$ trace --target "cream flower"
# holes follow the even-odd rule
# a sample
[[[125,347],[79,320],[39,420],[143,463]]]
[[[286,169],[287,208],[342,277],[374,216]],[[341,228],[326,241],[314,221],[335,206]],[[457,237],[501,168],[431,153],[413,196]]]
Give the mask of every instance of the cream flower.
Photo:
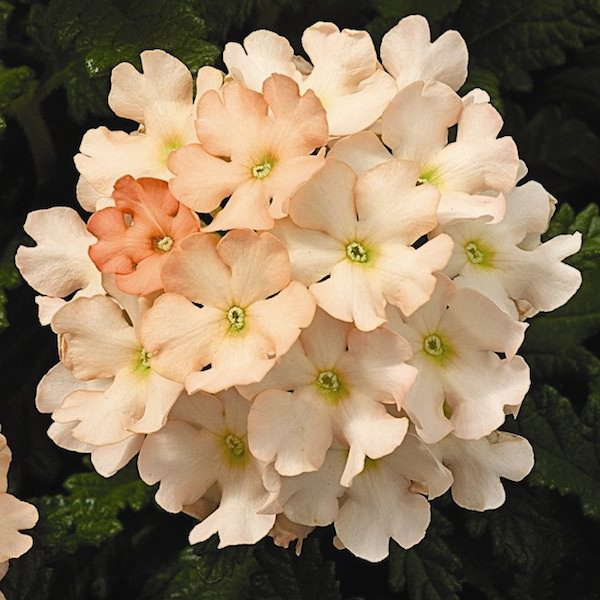
[[[74,209],[66,207],[54,207],[31,212],[27,217],[24,227],[25,232],[38,244],[34,247],[19,246],[15,258],[15,262],[25,280],[37,291],[45,295],[36,299],[40,307],[40,320],[42,324],[47,325],[56,311],[65,304],[64,298],[76,292],[74,297],[86,297],[105,293],[102,283],[101,274],[88,255],[89,247],[98,240],[87,231],[85,224]]]
[[[22,534],[20,530],[33,528],[38,520],[38,510],[32,505],[19,500],[7,492],[8,488],[8,471],[12,456],[5,437],[0,433],[0,580],[4,576],[8,568],[9,559],[18,558],[32,547],[33,542],[30,536]]]
[[[385,306],[390,303],[410,314],[429,299],[435,285],[434,272],[444,267],[451,252],[451,240],[439,236],[416,249],[410,246],[418,239],[432,230],[437,224],[436,211],[439,195],[431,185],[415,186],[417,171],[412,165],[398,161],[392,161],[371,170],[358,179],[350,168],[340,161],[327,159],[325,166],[291,198],[289,208],[290,219],[279,221],[273,232],[286,244],[290,255],[294,277],[308,285],[319,306],[338,319],[354,323],[362,331],[371,331],[386,321]]]
[[[102,205],[106,205],[105,199],[111,196],[115,182],[124,175],[136,177],[153,177],[166,180],[170,179],[171,174],[167,167],[167,159],[172,151],[187,144],[197,142],[194,126],[194,105],[192,101],[193,85],[191,73],[181,61],[161,50],[150,50],[141,53],[142,74],[130,63],[121,63],[112,70],[109,104],[117,116],[140,123],[138,130],[130,134],[120,131],[111,131],[104,127],[89,130],[83,137],[80,148],[80,153],[75,156],[75,165],[83,177],[78,186],[78,198],[84,209],[93,212],[98,208],[98,201],[103,198]],[[199,70],[197,80],[197,97],[209,89],[218,89],[222,84],[223,74],[211,67],[204,67]]]
[[[311,326],[301,333],[299,341],[259,383],[239,388],[243,394],[254,399],[249,415],[248,432],[250,450],[255,457],[266,462],[274,462],[275,469],[282,475],[291,476],[320,468],[334,439],[350,448],[341,484],[349,487],[353,477],[363,469],[365,457],[376,459],[388,454],[400,445],[408,427],[408,420],[388,414],[383,403],[399,403],[416,377],[416,370],[403,363],[412,355],[408,345],[400,336],[386,329],[379,329],[367,334],[354,329],[348,324],[336,320],[318,310]]]
[[[168,163],[175,176],[170,185],[173,194],[186,205],[200,212],[208,213],[216,209],[226,197],[231,196],[226,206],[204,230],[208,232],[236,228],[271,229],[275,219],[285,216],[284,207],[291,193],[323,164],[322,155],[312,156],[311,152],[327,143],[327,125],[322,105],[312,92],[300,96],[297,84],[289,78],[281,75],[273,75],[263,83],[262,95],[245,88],[237,81],[227,82],[220,92],[208,91],[198,102],[196,126],[200,144],[192,144],[174,153]]]
[[[397,90],[393,80],[379,65],[373,42],[367,32],[348,29],[340,30],[334,23],[318,22],[306,29],[302,37],[302,44],[313,65],[304,65],[300,69],[298,61],[294,60],[293,51],[288,41],[270,31],[256,31],[245,38],[243,49],[240,44],[230,43],[226,45],[223,57],[231,75],[251,89],[260,91],[262,83],[271,73],[281,73],[293,78],[300,86],[301,91],[312,90],[321,101],[326,111],[330,135],[335,137],[351,134],[368,127],[378,119]]]
[[[219,547],[235,544],[253,544],[269,533],[275,524],[275,514],[261,514],[261,510],[278,492],[278,478],[267,466],[254,458],[247,448],[246,425],[249,403],[236,392],[232,390],[215,396],[201,392],[189,397],[183,396],[174,407],[167,423],[160,431],[147,436],[141,451],[138,464],[141,477],[148,484],[161,483],[155,499],[157,503],[169,512],[177,512],[201,499],[215,483],[221,493],[218,508],[194,527],[190,535],[190,544],[205,540],[215,533],[219,534]]]
[[[451,434],[429,448],[452,473],[454,480],[452,487],[452,497],[458,505],[471,510],[481,511],[498,508],[505,502],[505,492],[499,477],[519,482],[533,469],[534,459],[532,447],[523,437],[507,432],[495,431],[480,440],[462,440]]]
[[[363,132],[338,142],[329,155],[347,163],[360,175],[374,166],[392,158],[413,161],[418,164],[418,182],[433,184],[441,194],[438,215],[441,223],[463,218],[491,217],[496,223],[503,217],[505,206],[504,197],[500,194],[482,194],[488,191],[507,192],[515,185],[519,166],[516,146],[511,137],[497,138],[503,123],[499,113],[487,102],[464,101],[447,86],[439,82],[416,81],[402,89],[384,112],[382,140],[391,151],[384,146],[372,132]],[[457,124],[456,140],[448,144],[448,129]]]
[[[381,56],[383,65],[394,78],[399,90],[415,81],[439,81],[449,86],[454,90],[458,90],[467,78],[468,53],[466,44],[459,32],[452,30],[444,32],[435,42],[431,43],[429,24],[423,16],[411,15],[400,20],[398,24],[383,36],[381,47]]]
[[[487,298],[476,291],[465,288],[459,289],[448,279],[439,274],[436,289],[429,303],[409,317],[402,317],[399,311],[389,310],[390,326],[410,342],[414,354],[408,363],[417,367],[419,373],[402,406],[416,427],[417,434],[427,443],[435,443],[452,431],[458,438],[477,439],[489,434],[505,421],[505,407],[518,408],[530,386],[529,369],[523,358],[515,355],[523,340],[526,325],[512,319]],[[501,359],[497,353],[504,353],[507,358]]]
[[[150,354],[153,367],[164,376],[184,383],[189,393],[202,389],[214,393],[235,385],[260,381],[282,355],[289,350],[303,328],[310,324],[315,310],[314,300],[306,288],[297,281],[290,281],[290,265],[285,247],[269,233],[257,234],[248,230],[235,230],[220,239],[215,235],[202,233],[189,236],[169,258],[163,270],[163,282],[167,293],[160,297],[144,317],[142,336],[144,347]]]
[[[553,209],[548,193],[539,183],[531,181],[515,188],[507,196],[507,211],[502,223],[489,223],[484,219],[452,223],[440,229],[451,236],[455,241],[454,252],[444,272],[455,280],[457,285],[475,289],[489,297],[514,318],[528,318],[540,311],[551,311],[561,306],[569,300],[581,285],[581,275],[578,270],[561,262],[581,248],[581,233],[559,235],[541,244],[538,236],[547,229],[550,213]]]
[[[160,429],[166,420],[169,410],[184,388],[181,384],[166,379],[155,371],[150,353],[140,343],[137,332],[140,316],[129,309],[126,317],[121,306],[107,296],[96,296],[92,298],[80,298],[68,304],[56,313],[52,321],[53,331],[60,335],[61,362],[77,379],[90,380],[114,378],[105,390],[78,389],[69,394],[59,407],[54,410],[52,418],[60,423],[79,422],[72,430],[72,435],[82,442],[96,446],[112,445],[132,437],[137,433],[146,433]]]

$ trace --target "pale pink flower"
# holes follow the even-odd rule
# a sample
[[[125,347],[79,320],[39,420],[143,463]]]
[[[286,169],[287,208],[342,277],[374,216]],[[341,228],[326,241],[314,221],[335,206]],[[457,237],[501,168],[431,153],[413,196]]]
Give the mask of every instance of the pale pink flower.
[[[129,294],[145,295],[162,289],[161,270],[171,250],[177,248],[185,237],[199,230],[200,226],[197,215],[176,200],[169,191],[167,182],[158,179],[144,178],[136,180],[126,175],[116,182],[113,196],[116,206],[102,209],[92,215],[87,225],[88,229],[98,240],[89,250],[89,255],[99,270],[105,273],[116,273],[115,283],[123,291]]]
[[[189,236],[169,258],[163,270],[163,282],[167,293],[159,297],[145,316],[142,326],[142,342],[152,358],[152,366],[164,376],[184,383],[189,393],[202,389],[214,393],[235,385],[260,381],[297,339],[301,329],[308,326],[312,320],[315,308],[313,297],[301,283],[290,280],[290,263],[284,245],[268,233],[258,234],[249,230],[237,230],[228,232],[221,240],[217,235],[200,233]]]
[[[276,219],[285,216],[284,206],[291,193],[323,164],[322,155],[310,155],[314,150],[327,143],[327,124],[321,103],[310,90],[300,97],[297,84],[289,78],[281,75],[273,75],[264,82],[262,95],[245,88],[237,81],[227,82],[220,92],[207,91],[198,102],[196,126],[200,144],[192,144],[175,152],[169,160],[169,167],[176,176],[170,183],[173,194],[183,203],[197,211],[207,213],[216,209],[226,197],[231,196],[226,206],[215,218],[206,231],[237,228],[270,229]]]
[[[306,29],[302,37],[302,43],[312,65],[293,56],[293,50],[286,39],[269,31],[255,31],[244,39],[244,49],[240,44],[230,43],[226,45],[223,57],[231,75],[253,90],[260,91],[263,81],[273,73],[281,73],[294,79],[300,86],[301,91],[312,90],[321,101],[326,111],[330,135],[335,137],[351,134],[368,127],[378,119],[396,91],[393,79],[379,65],[373,42],[367,32],[348,29],[340,30],[334,23],[318,22]]]
[[[458,90],[467,78],[468,53],[466,43],[458,31],[450,30],[445,32],[432,44],[429,26],[426,18],[420,15],[410,15],[400,20],[398,24],[384,35],[381,44],[381,57],[383,65],[394,78],[399,90],[415,81],[438,81],[446,84],[454,90]]]
[[[15,258],[15,262],[23,277],[32,288],[44,295],[35,299],[40,306],[40,322],[45,325],[49,323],[54,313],[66,302],[62,299],[76,292],[75,297],[86,297],[104,293],[100,273],[88,255],[89,247],[98,240],[87,231],[85,224],[74,209],[66,207],[54,207],[48,209],[36,210],[28,214],[24,227],[25,232],[38,244],[33,247],[19,246]]]
[[[468,288],[459,289],[444,276],[438,274],[438,284],[430,301],[409,317],[402,317],[399,311],[388,310],[391,327],[408,340],[412,347],[413,357],[407,362],[419,369],[417,379],[405,397],[403,407],[416,427],[417,434],[427,443],[435,443],[452,431],[458,438],[477,439],[489,434],[504,422],[506,409],[513,411],[519,407],[530,385],[529,368],[522,358],[515,355],[522,342],[527,325],[512,319],[485,296]],[[497,353],[504,353],[507,358],[501,359]]]
[[[248,421],[248,434],[250,450],[255,457],[265,462],[274,462],[275,469],[282,475],[291,476],[320,468],[334,439],[350,448],[346,466],[341,478],[342,485],[349,486],[354,476],[362,470],[366,457],[376,459],[388,454],[400,445],[408,427],[408,420],[388,414],[383,403],[400,403],[416,376],[416,370],[404,364],[411,355],[409,345],[399,336],[386,328],[367,333],[356,330],[348,324],[336,320],[318,310],[312,324],[301,333],[299,340],[272,370],[259,383],[239,388],[244,395],[254,398]]]
[[[105,477],[110,477],[123,467],[138,453],[144,438],[144,434],[134,434],[121,441],[114,444],[96,446],[79,440],[73,436],[73,429],[79,425],[79,421],[72,421],[67,423],[53,422],[47,432],[49,437],[61,448],[81,453],[90,453],[92,463],[97,472]],[[46,373],[38,385],[36,396],[36,406],[41,413],[53,413],[60,408],[65,400],[73,391],[97,391],[104,392],[112,385],[112,379],[81,380],[74,377],[71,372],[59,362]]]
[[[235,544],[253,544],[271,532],[275,522],[275,514],[262,514],[261,510],[278,493],[278,478],[267,466],[254,458],[248,449],[246,433],[246,423],[249,403],[233,390],[215,396],[201,392],[189,397],[183,396],[173,408],[167,424],[159,431],[147,436],[140,453],[138,464],[141,478],[150,485],[161,482],[156,497],[157,503],[169,512],[178,512],[200,499],[216,484],[220,494],[218,508],[194,527],[190,535],[190,544],[205,540],[215,533],[219,534],[219,547]]]
[[[421,183],[432,183],[441,194],[438,216],[441,223],[461,218],[475,218],[485,215],[498,222],[503,217],[505,206],[504,197],[500,194],[482,194],[488,191],[507,192],[515,185],[519,166],[518,155],[515,143],[510,137],[497,138],[503,123],[501,116],[489,103],[470,101],[463,103],[458,95],[442,83],[417,81],[402,89],[384,112],[382,124],[384,146],[372,132],[362,132],[336,143],[330,155],[347,163],[360,175],[380,163],[393,158],[417,162],[418,168],[417,180]],[[448,144],[448,129],[457,123],[456,140]]]
[[[401,446],[391,454],[376,461],[368,461],[363,472],[357,476],[348,490],[334,522],[338,547],[345,547],[356,556],[374,562],[380,561],[388,556],[390,538],[407,549],[421,541],[430,522],[430,507],[427,498],[432,499],[442,495],[452,484],[452,475],[413,433],[408,433]]]
[[[53,413],[53,419],[61,423],[79,422],[72,430],[72,435],[82,442],[96,446],[112,445],[132,437],[138,433],[146,433],[160,429],[166,420],[169,410],[183,389],[181,384],[165,379],[154,370],[152,357],[139,340],[137,332],[140,316],[129,309],[126,318],[122,307],[114,300],[103,295],[90,298],[78,298],[58,311],[52,321],[53,331],[60,335],[60,360],[72,373],[75,378],[83,380],[113,379],[107,389],[78,389],[71,392]]]
[[[288,219],[278,222],[273,233],[285,243],[290,254],[294,278],[308,285],[319,306],[338,319],[355,323],[356,327],[365,331],[374,329],[386,321],[385,306],[390,303],[410,314],[429,299],[435,285],[435,278],[432,273],[444,267],[451,252],[451,239],[438,237],[416,248],[410,246],[418,239],[431,231],[437,224],[436,212],[439,196],[434,187],[429,185],[416,186],[417,172],[413,165],[399,161],[390,161],[357,178],[352,169],[340,161],[327,159],[325,166],[290,199]]]
[[[12,456],[5,437],[0,433],[0,560],[0,580],[4,576],[8,568],[8,560],[20,557],[32,547],[33,542],[30,536],[22,534],[20,530],[33,528],[38,520],[38,511],[33,505],[19,500],[7,492],[8,488],[8,471]]]
[[[111,196],[115,181],[125,175],[136,177],[152,177],[167,180],[172,176],[167,167],[167,159],[173,150],[189,143],[197,142],[194,125],[194,105],[192,101],[193,85],[191,73],[181,61],[161,50],[151,50],[140,53],[143,74],[128,63],[120,63],[112,71],[109,105],[118,116],[140,123],[139,129],[131,134],[121,131],[111,131],[104,127],[89,130],[83,137],[79,154],[75,156],[75,164],[82,177],[78,186],[78,198],[84,209],[92,212],[98,208],[98,201],[102,199],[102,206],[106,205],[105,199]],[[223,74],[212,67],[204,67],[199,70],[197,78],[197,97],[209,89],[218,89],[222,84]]]
[[[581,233],[559,235],[541,244],[540,236],[547,228],[550,215],[553,208],[548,192],[537,182],[530,181],[516,188],[507,195],[507,211],[502,223],[488,223],[484,218],[452,223],[440,228],[455,240],[453,255],[444,271],[457,285],[475,289],[489,297],[514,318],[528,318],[540,311],[551,311],[565,304],[581,285],[581,275],[578,270],[561,262],[581,249]]]
[[[451,490],[453,499],[459,506],[472,510],[481,511],[498,508],[505,502],[505,490],[499,478],[503,477],[513,481],[520,481],[533,469],[534,459],[532,447],[526,439],[508,432],[495,431],[480,440],[463,440],[451,434],[429,448],[452,473],[454,480]]]
[[[296,542],[295,547],[295,552],[296,556],[300,556],[302,550],[303,542],[312,531],[314,531],[314,527],[311,527],[292,522],[283,514],[278,514],[275,519],[275,523],[268,535],[273,538],[273,541],[277,546],[288,549],[290,542]]]

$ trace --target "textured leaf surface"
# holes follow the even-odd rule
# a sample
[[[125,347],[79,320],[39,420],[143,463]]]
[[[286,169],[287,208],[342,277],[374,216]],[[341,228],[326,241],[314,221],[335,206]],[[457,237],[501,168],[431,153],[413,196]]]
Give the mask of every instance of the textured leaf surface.
[[[517,420],[510,427],[528,439],[534,447],[536,463],[533,470],[528,477],[528,481],[533,484],[556,490],[562,494],[575,494],[580,498],[583,513],[596,519],[600,519],[600,396],[594,394],[590,397],[581,417],[577,415],[570,401],[562,396],[550,386],[543,386],[529,394],[524,403]]]
[[[130,466],[110,478],[106,479],[95,473],[79,473],[71,476],[65,481],[64,486],[69,495],[46,496],[35,501],[40,513],[40,523],[36,529],[36,533],[44,547],[58,551],[74,552],[83,544],[98,545],[119,533],[123,528],[118,514],[126,509],[139,510],[150,502],[153,490],[147,486],[140,480],[134,467]]]
[[[390,587],[394,592],[406,591],[411,600],[458,600],[461,589],[461,574],[462,564],[460,559],[452,550],[444,538],[452,529],[450,522],[437,511],[433,511],[433,521],[428,530],[425,539],[416,546],[408,550],[404,550],[395,544],[392,544],[390,556]]]
[[[600,38],[600,7],[595,0],[534,0],[528,3],[517,0],[479,0],[475,2],[464,2],[456,16],[459,28],[466,40],[471,54],[475,56],[476,64],[492,71],[500,76],[503,86],[509,89],[523,92],[531,90],[532,82],[528,72],[550,66],[557,66],[566,62],[566,49],[582,47],[584,42]]]
[[[123,60],[139,65],[139,52],[148,49],[160,48],[178,57],[194,71],[216,59],[217,49],[203,39],[205,26],[200,14],[200,3],[195,0],[158,0],[151,3],[141,0],[126,2],[115,0],[51,0],[47,6],[35,5],[30,14],[29,32],[39,48],[51,58],[54,74],[46,84],[48,88],[64,85],[71,110],[76,118],[82,119],[88,111],[100,113],[106,112],[107,76],[111,68]]]

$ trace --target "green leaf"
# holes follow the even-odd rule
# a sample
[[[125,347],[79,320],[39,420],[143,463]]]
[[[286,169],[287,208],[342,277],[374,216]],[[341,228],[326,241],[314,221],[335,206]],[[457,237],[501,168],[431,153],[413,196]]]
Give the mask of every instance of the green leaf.
[[[302,553],[299,558],[289,550],[282,549],[271,543],[266,544],[256,549],[255,556],[258,562],[264,570],[272,587],[283,600],[312,600],[317,597],[321,600],[342,600],[335,572],[335,566],[333,562],[324,560],[320,551],[318,538],[314,536],[305,540],[302,549]]]
[[[10,567],[7,577],[0,582],[0,588],[9,600],[47,600],[50,596],[51,584],[53,571],[45,565],[44,553],[35,547],[18,559],[10,561]]]
[[[35,5],[30,12],[28,32],[44,56],[50,56],[52,75],[43,83],[45,94],[60,85],[65,88],[71,111],[76,119],[82,120],[88,112],[105,113],[109,70],[120,62],[127,61],[139,66],[139,52],[148,49],[160,48],[178,57],[194,72],[204,65],[212,63],[217,54],[217,48],[203,40],[206,25],[200,16],[202,3],[198,0],[157,0],[151,3],[144,0],[125,1],[119,0],[51,0],[47,6]]]
[[[462,590],[461,577],[462,561],[452,550],[444,538],[452,531],[451,523],[437,511],[433,510],[432,515],[433,521],[428,529],[424,540],[409,550],[405,550],[392,543],[390,555],[390,569],[389,580],[390,588],[395,592],[407,591],[411,600],[459,600],[458,593]]]
[[[82,545],[87,544],[98,546],[108,539],[118,534],[123,528],[118,514],[127,509],[138,511],[150,502],[153,490],[140,480],[133,465],[122,470],[112,477],[106,479],[96,473],[80,473],[72,475],[65,481],[64,486],[69,495],[45,496],[33,501],[39,509],[40,519],[35,532],[36,541],[51,551],[73,553]]]
[[[566,49],[581,48],[586,41],[599,39],[600,7],[596,0],[534,0],[526,3],[521,0],[478,0],[463,3],[456,16],[457,27],[465,38],[476,65],[498,74],[503,88],[523,92],[531,91],[532,81],[528,72],[546,67],[562,65],[566,60]]]
[[[6,250],[3,257],[0,261],[0,331],[7,328],[9,324],[7,315],[6,306],[8,300],[6,291],[17,287],[21,282],[21,278],[14,262],[14,258],[15,244],[10,244]]]
[[[29,87],[34,78],[34,73],[29,67],[25,66],[10,68],[5,68],[0,62],[0,134],[6,127],[6,121],[4,116],[13,101],[26,93],[29,89]]]
[[[369,23],[367,28],[375,38],[380,38],[401,19],[412,14],[419,14],[426,17],[435,36],[441,33],[439,25],[458,10],[462,0],[374,0],[374,5],[380,16]]]
[[[535,455],[535,466],[528,478],[529,483],[556,490],[561,494],[576,494],[580,499],[584,514],[593,518],[600,519],[600,395],[591,395],[581,417],[576,414],[569,400],[560,395],[555,389],[549,386],[540,386],[527,396],[520,411],[518,419],[510,424],[510,429],[526,437],[533,446]]]

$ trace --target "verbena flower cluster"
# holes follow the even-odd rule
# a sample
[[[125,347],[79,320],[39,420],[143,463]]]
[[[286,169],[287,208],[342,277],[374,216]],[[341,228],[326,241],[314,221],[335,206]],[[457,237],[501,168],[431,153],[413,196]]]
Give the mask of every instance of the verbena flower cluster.
[[[301,41],[309,61],[295,55],[287,39],[264,29],[224,48],[225,74],[211,66],[200,69],[195,80],[181,61],[159,49],[141,53],[142,72],[126,62],[113,69],[109,104],[116,115],[139,124],[132,133],[99,127],[85,133],[75,163],[81,175],[77,189],[80,205],[91,214],[86,224],[71,208],[57,207],[30,213],[24,228],[38,245],[19,249],[16,262],[25,279],[38,291],[39,319],[59,336],[60,361],[38,384],[37,407],[54,419],[47,433],[61,447],[88,454],[100,475],[111,476],[136,456],[141,479],[159,485],[155,501],[168,512],[184,512],[199,519],[189,536],[192,544],[218,534],[221,546],[253,543],[270,534],[278,545],[300,544],[315,527],[334,524],[336,545],[372,562],[387,557],[391,538],[406,549],[423,539],[430,520],[430,500],[450,490],[456,504],[478,512],[500,506],[506,498],[500,477],[520,481],[533,467],[532,447],[520,436],[498,431],[508,413],[516,417],[530,383],[528,364],[518,354],[530,316],[565,304],[581,284],[580,272],[560,261],[580,249],[581,234],[562,235],[541,243],[556,202],[538,182],[518,183],[527,173],[511,137],[499,137],[502,119],[483,89],[457,95],[467,76],[468,49],[459,33],[449,30],[432,43],[426,19],[410,15],[384,36],[379,57],[369,34],[320,22],[306,29]]]

